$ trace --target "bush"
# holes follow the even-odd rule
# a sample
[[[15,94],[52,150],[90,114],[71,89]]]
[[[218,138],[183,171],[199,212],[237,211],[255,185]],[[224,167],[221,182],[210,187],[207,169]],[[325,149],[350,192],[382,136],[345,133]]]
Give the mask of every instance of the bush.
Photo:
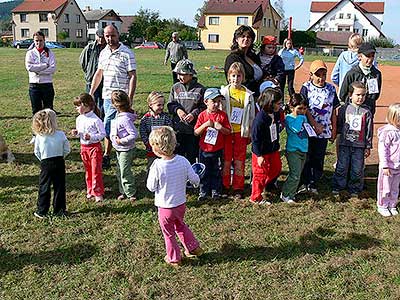
[[[382,37],[376,38],[378,37],[370,37],[372,38],[368,38],[366,41],[372,44],[377,48],[393,48],[395,47],[395,43],[393,39],[389,38]]]
[[[312,31],[292,31],[292,39],[294,47],[301,47],[299,46],[305,47],[309,47],[313,48],[316,47],[316,32]],[[281,31],[280,34],[280,40],[279,42],[282,46],[284,39],[288,38],[288,31]]]
[[[71,41],[70,46],[70,48],[77,48],[77,45],[75,41]]]

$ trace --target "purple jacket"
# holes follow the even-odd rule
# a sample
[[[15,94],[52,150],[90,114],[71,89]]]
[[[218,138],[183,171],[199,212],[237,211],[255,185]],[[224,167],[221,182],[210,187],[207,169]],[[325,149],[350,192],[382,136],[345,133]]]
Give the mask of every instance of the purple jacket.
[[[134,127],[134,122],[136,118],[136,114],[129,112],[121,112],[117,114],[115,119],[111,121],[110,139],[111,139],[113,147],[118,151],[128,151],[135,147],[135,141],[138,136],[137,130],[135,126]],[[116,144],[116,136],[118,136],[120,140],[120,144]]]
[[[392,125],[388,124],[383,126],[378,129],[378,144],[379,164],[379,168],[383,168],[400,169],[400,130],[396,127]]]

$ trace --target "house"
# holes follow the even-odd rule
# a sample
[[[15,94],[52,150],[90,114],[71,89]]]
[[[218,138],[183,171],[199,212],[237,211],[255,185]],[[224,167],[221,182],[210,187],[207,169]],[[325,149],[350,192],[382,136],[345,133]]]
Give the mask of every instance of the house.
[[[120,33],[128,34],[130,26],[131,26],[135,18],[135,16],[130,16],[126,15],[128,16],[120,16],[122,23]]]
[[[74,42],[81,44],[86,43],[87,39],[86,19],[75,0],[26,0],[12,10],[12,22],[13,36],[14,40],[22,40],[32,38],[33,33],[40,30],[45,34],[47,40],[51,41]],[[65,34],[60,33],[65,32]]]
[[[271,4],[269,0],[209,0],[203,14],[198,22],[198,26],[200,33],[200,39],[203,43],[206,49],[230,49],[234,32],[240,25],[247,25],[252,27],[256,35],[255,41],[261,41],[264,36],[269,35],[275,36],[279,39],[281,17]]]
[[[120,32],[121,28],[123,22],[119,15],[112,9],[102,9],[100,6],[100,9],[93,9],[92,10],[90,6],[86,6],[83,12],[87,21],[87,25],[88,39],[91,40],[95,40],[95,36],[96,32],[99,28],[104,28],[109,25],[114,25]]]
[[[362,35],[364,39],[373,38],[385,37],[381,30],[383,22],[384,8],[384,2],[357,2],[350,0],[343,0],[335,2],[330,2],[312,1],[310,11],[310,27],[306,30],[316,31],[317,33],[322,31],[337,32],[343,32],[358,33]]]

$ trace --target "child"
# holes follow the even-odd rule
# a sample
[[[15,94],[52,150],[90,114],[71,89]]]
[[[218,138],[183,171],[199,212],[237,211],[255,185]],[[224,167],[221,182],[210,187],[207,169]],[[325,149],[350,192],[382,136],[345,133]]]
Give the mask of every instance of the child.
[[[140,122],[140,133],[142,141],[146,147],[147,165],[147,173],[149,170],[151,165],[156,158],[156,156],[153,152],[151,147],[149,143],[149,136],[152,130],[161,126],[172,126],[172,121],[169,115],[163,111],[164,107],[165,100],[163,95],[155,91],[152,91],[147,98],[149,110],[143,117]]]
[[[359,64],[353,67],[345,76],[342,83],[339,94],[341,101],[345,102],[349,102],[348,97],[350,89],[350,85],[355,81],[359,81],[363,82],[366,86],[367,92],[364,103],[369,109],[373,118],[375,113],[376,102],[380,95],[382,83],[382,78],[381,73],[373,64],[376,52],[375,48],[372,44],[368,43],[364,43],[359,46],[358,52],[358,56]]]
[[[300,192],[306,190],[318,195],[317,184],[323,174],[324,161],[327,145],[329,139],[334,140],[336,136],[336,115],[334,111],[339,105],[335,87],[333,85],[326,82],[327,67],[322,60],[314,60],[310,66],[310,80],[302,85],[300,93],[309,101],[307,116],[309,122],[316,132],[316,137],[309,137],[309,144],[308,153],[302,176],[302,182],[306,185],[298,191]]]
[[[206,166],[205,173],[200,182],[200,192],[198,200],[200,201],[205,200],[207,196],[211,196],[213,199],[217,199],[221,197],[221,189],[222,185],[221,174],[221,168],[223,156],[224,140],[225,136],[230,135],[231,129],[226,113],[219,109],[222,97],[219,89],[215,88],[208,88],[204,95],[204,101],[207,107],[205,111],[201,112],[196,122],[194,134],[200,137],[200,162]]]
[[[308,123],[305,115],[308,108],[308,100],[301,94],[295,92],[289,102],[291,113],[286,115],[285,122],[287,135],[286,150],[286,157],[288,162],[289,172],[286,180],[282,188],[282,192],[280,197],[282,201],[290,204],[295,203],[295,195],[299,184],[302,171],[305,163],[308,150],[308,135],[306,127]]]
[[[184,221],[184,216],[186,208],[186,181],[198,186],[200,181],[199,177],[193,170],[187,159],[179,155],[175,155],[174,151],[176,144],[176,137],[172,128],[163,126],[154,130],[150,134],[149,141],[154,153],[161,158],[155,160],[150,169],[147,181],[147,187],[151,192],[155,192],[155,204],[158,208],[158,217],[160,226],[164,237],[166,250],[166,255],[164,259],[167,263],[173,266],[178,266],[181,261],[181,252],[178,244],[176,240],[176,234],[185,249],[184,254],[189,257],[202,255],[203,251],[200,247],[198,242],[189,228]]]
[[[261,109],[258,113],[253,123],[251,136],[252,142],[252,172],[253,176],[252,185],[252,191],[250,200],[252,203],[267,204],[272,204],[265,199],[264,188],[280,174],[282,165],[279,150],[280,146],[279,142],[280,116],[280,111],[282,103],[282,94],[278,88],[267,88],[260,96],[258,100]]]
[[[398,215],[398,211],[396,207],[398,202],[399,187],[400,179],[400,103],[396,103],[389,106],[387,114],[387,120],[388,124],[378,129],[378,142],[379,164],[379,172],[377,184],[377,200],[378,212],[385,217]]]
[[[199,140],[194,134],[194,126],[196,123],[197,118],[201,111],[205,109],[205,105],[203,101],[203,97],[205,89],[204,86],[198,83],[195,70],[192,62],[187,59],[183,59],[178,62],[174,70],[177,74],[179,82],[176,83],[172,86],[167,106],[169,112],[173,117],[173,127],[177,134],[177,144],[176,153],[185,157],[193,164],[198,156],[199,152]]]
[[[338,142],[339,148],[338,155],[338,159],[335,172],[333,178],[333,194],[337,194],[341,191],[347,189],[353,196],[357,196],[363,190],[364,170],[364,159],[370,155],[370,150],[372,146],[373,126],[372,117],[371,113],[367,107],[363,105],[366,93],[366,88],[364,84],[356,81],[351,84],[349,97],[351,102],[343,105],[338,109],[337,126],[337,131],[339,135]]]
[[[119,189],[120,195],[116,198],[119,200],[123,200],[126,196],[131,202],[136,200],[135,196],[136,192],[135,180],[131,169],[133,157],[134,155],[135,141],[138,135],[134,123],[136,116],[130,108],[130,101],[128,96],[123,90],[114,90],[111,95],[112,104],[116,108],[117,112],[116,118],[112,121],[110,133],[110,137],[112,144],[116,151],[117,157],[117,177],[119,185]]]
[[[234,198],[239,199],[243,198],[245,172],[245,165],[247,145],[250,142],[251,128],[255,115],[255,104],[252,92],[241,84],[245,79],[245,73],[243,65],[239,61],[231,64],[227,73],[229,85],[221,88],[221,93],[224,97],[222,104],[222,110],[227,113],[232,130],[232,134],[225,136],[224,159],[222,176],[224,190],[224,194],[228,192],[231,185],[231,165],[233,168],[233,172],[232,185],[234,194]]]
[[[261,67],[263,71],[263,81],[271,81],[275,84],[281,86],[281,91],[284,95],[284,91],[282,87],[284,85],[284,77],[285,79],[284,73],[285,67],[282,59],[277,53],[277,42],[275,37],[271,36],[264,36],[260,49],[259,56],[261,63]]]
[[[91,199],[94,195],[96,203],[103,201],[104,187],[102,173],[102,147],[100,142],[106,135],[103,123],[99,117],[100,113],[92,96],[86,93],[81,93],[73,102],[79,115],[76,120],[76,129],[72,130],[72,133],[80,138],[81,150],[80,154],[85,168],[85,175],[87,190],[86,198]]]
[[[70,152],[70,145],[64,133],[57,129],[56,113],[50,109],[39,110],[33,117],[32,130],[36,135],[34,147],[34,152],[36,156],[40,161],[41,170],[39,178],[39,187],[37,209],[34,214],[37,218],[42,219],[46,217],[48,213],[50,205],[51,189],[52,184],[54,190],[53,207],[53,214],[57,216],[66,216],[66,193],[65,178],[66,178],[64,157]]]

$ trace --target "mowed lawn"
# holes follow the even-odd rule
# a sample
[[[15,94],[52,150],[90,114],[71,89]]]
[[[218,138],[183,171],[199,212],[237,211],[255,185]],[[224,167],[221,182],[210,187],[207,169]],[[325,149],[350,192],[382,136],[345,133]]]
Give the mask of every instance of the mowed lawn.
[[[85,200],[84,170],[79,155],[79,141],[71,139],[72,152],[67,158],[67,206],[71,216],[66,219],[50,218],[41,221],[32,216],[36,205],[39,164],[33,153],[33,146],[28,144],[31,137],[31,110],[28,95],[28,76],[24,66],[25,50],[4,49],[0,50],[0,132],[5,138],[16,157],[15,164],[0,163],[0,299],[235,299],[400,299],[400,217],[384,219],[375,210],[376,166],[367,166],[367,195],[362,199],[334,198],[329,194],[335,156],[333,145],[329,146],[325,165],[326,171],[320,186],[320,196],[300,196],[298,205],[289,206],[279,201],[278,196],[271,194],[272,206],[255,206],[246,201],[226,201],[198,203],[195,192],[189,196],[186,220],[206,251],[200,259],[188,260],[178,269],[171,268],[163,262],[165,251],[152,196],[145,188],[145,154],[143,144],[138,140],[134,166],[139,200],[135,203],[114,200],[118,194],[114,160],[112,170],[105,170],[106,200],[103,206]],[[55,109],[63,113],[58,119],[60,128],[68,132],[74,127],[76,114],[71,100],[84,90],[84,83],[78,60],[81,49],[56,49],[57,71],[54,78],[56,94]],[[160,50],[137,50],[136,55],[138,66],[138,84],[134,106],[140,117],[146,110],[146,97],[151,90],[163,91],[168,98],[171,82],[170,67],[162,65],[164,52]],[[198,72],[199,81],[206,86],[220,86],[225,84],[224,75],[214,67],[206,71],[207,66],[223,66],[226,51],[201,51],[188,53]],[[288,172],[286,159],[282,156],[283,169],[280,184]],[[281,149],[284,149],[284,136],[281,136]]]

